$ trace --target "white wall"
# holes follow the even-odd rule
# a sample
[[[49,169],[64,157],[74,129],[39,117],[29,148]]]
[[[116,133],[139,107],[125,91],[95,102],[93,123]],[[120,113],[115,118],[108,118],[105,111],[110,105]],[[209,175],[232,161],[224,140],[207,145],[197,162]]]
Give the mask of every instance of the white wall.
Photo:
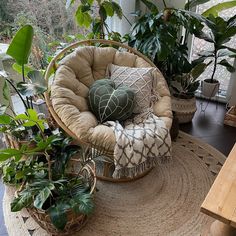
[[[231,78],[229,84],[227,94],[227,99],[229,102],[229,106],[233,106],[236,105],[236,72],[235,72],[231,74]],[[234,62],[234,66],[236,69],[236,59]]]

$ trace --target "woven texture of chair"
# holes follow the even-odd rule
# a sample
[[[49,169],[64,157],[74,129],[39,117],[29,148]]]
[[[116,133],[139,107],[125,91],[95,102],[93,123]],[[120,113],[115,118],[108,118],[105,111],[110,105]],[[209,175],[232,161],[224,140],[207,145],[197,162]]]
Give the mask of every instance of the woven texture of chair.
[[[113,131],[110,127],[98,123],[96,118],[89,109],[87,102],[87,97],[89,88],[96,80],[104,78],[106,73],[107,65],[111,63],[119,66],[136,67],[156,67],[148,58],[136,50],[128,46],[115,41],[105,40],[85,40],[73,44],[64,49],[57,55],[53,58],[48,67],[46,73],[46,80],[51,84],[49,90],[45,95],[47,105],[52,115],[60,127],[69,135],[78,141],[82,145],[93,147],[103,152],[112,159],[114,148],[116,141]],[[164,121],[168,129],[170,129],[172,122],[171,99],[169,89],[163,76],[157,68],[153,74],[157,82],[154,90],[158,93],[159,98],[153,106],[153,113]],[[50,82],[51,74],[55,71],[53,82]],[[107,178],[105,172],[110,172],[104,169],[103,177]]]

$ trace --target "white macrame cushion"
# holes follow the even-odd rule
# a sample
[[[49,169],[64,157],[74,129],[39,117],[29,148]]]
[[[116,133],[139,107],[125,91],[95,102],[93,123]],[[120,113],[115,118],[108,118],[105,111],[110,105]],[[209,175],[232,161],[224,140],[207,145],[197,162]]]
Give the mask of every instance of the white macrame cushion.
[[[107,70],[108,76],[109,74],[110,79],[114,81],[117,87],[121,85],[125,85],[131,88],[135,93],[135,103],[133,113],[142,113],[148,111],[151,105],[153,86],[153,78],[152,73],[155,68],[150,67],[148,68],[135,68],[113,65],[115,64],[109,64]]]

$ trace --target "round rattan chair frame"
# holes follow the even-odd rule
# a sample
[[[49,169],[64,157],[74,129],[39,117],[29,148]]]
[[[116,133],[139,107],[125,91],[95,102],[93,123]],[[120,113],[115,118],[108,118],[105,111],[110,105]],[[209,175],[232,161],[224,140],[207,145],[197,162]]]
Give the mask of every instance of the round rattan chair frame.
[[[72,52],[73,49],[75,49],[80,46],[94,46],[94,44],[99,44],[103,46],[105,45],[110,46],[114,46],[117,48],[127,49],[127,52],[131,53],[140,57],[150,64],[151,66],[156,68],[155,64],[149,59],[141,53],[133,48],[129,46],[116,41],[100,39],[90,39],[92,40],[87,40],[79,41],[68,46],[58,53],[51,61],[47,68],[45,75],[45,79],[49,85],[49,79],[53,71],[54,73],[58,67],[58,66],[57,62],[63,58],[68,52]],[[63,122],[57,114],[53,108],[50,97],[50,88],[48,91],[44,93],[46,103],[50,112],[52,116],[55,120],[58,125],[71,137],[78,141],[81,145],[97,149],[101,148],[95,144],[88,143],[76,136]],[[139,175],[133,178],[125,178],[115,179],[111,177],[103,176],[97,176],[98,179],[114,182],[126,182],[138,179],[149,173],[152,168],[150,168],[145,171]],[[113,152],[107,150],[103,153],[112,160],[113,160]]]

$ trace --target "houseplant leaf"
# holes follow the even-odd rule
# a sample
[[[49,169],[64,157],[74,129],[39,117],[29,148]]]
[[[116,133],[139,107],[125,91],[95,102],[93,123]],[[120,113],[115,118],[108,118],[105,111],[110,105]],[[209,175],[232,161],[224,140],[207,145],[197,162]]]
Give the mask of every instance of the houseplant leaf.
[[[22,68],[19,64],[15,63],[12,65],[12,68],[18,73],[22,75]],[[24,66],[25,75],[26,74],[28,74],[31,70],[32,72],[33,68],[29,66]]]
[[[51,190],[47,187],[43,188],[36,196],[34,202],[34,206],[39,209],[42,209],[43,205],[48,198],[51,194]]]
[[[57,204],[57,206],[53,206],[48,209],[48,212],[51,220],[53,224],[57,229],[62,230],[65,228],[67,221],[67,216],[64,208],[62,204]]]
[[[228,9],[236,6],[236,0],[232,1],[230,1],[222,3],[217,4],[210,8],[201,14],[204,16],[207,17],[210,15],[212,15],[216,17],[220,11]]]
[[[31,82],[19,82],[17,85],[17,87],[19,91],[22,95],[30,96],[42,94],[47,90],[47,84],[43,77],[42,73],[40,71],[34,70],[32,71],[28,71],[30,72],[26,75],[30,78]]]
[[[205,3],[211,1],[209,0],[189,0],[185,5],[185,9],[188,10],[194,7]]]
[[[13,57],[20,66],[21,64],[21,66],[28,63],[28,59],[30,54],[32,43],[34,33],[33,28],[31,25],[25,25],[17,32],[8,48],[7,53],[9,55]]]
[[[6,115],[0,115],[0,125],[9,125],[11,123],[11,119],[10,116]],[[3,112],[5,108],[3,106],[2,110]]]
[[[157,14],[159,12],[157,6],[150,1],[148,0],[141,0],[141,2],[143,2],[148,9],[153,13]]]
[[[203,63],[201,63],[197,65],[191,70],[191,74],[194,80],[196,79],[203,73],[207,66],[207,64]]]
[[[216,64],[219,64],[225,67],[226,67],[227,70],[232,73],[233,72],[235,72],[235,68],[225,59],[222,60]]]
[[[20,196],[14,199],[11,204],[11,210],[12,212],[16,212],[19,211],[25,207],[28,207],[32,202],[32,196],[31,192],[29,192],[26,190],[21,193],[20,192]]]

